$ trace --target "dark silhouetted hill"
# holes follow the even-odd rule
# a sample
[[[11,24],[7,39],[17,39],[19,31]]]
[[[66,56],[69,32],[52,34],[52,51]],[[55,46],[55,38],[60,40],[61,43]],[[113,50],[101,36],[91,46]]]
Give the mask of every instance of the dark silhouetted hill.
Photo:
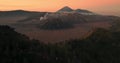
[[[112,17],[110,18],[114,21],[110,24],[112,24],[111,30],[114,31],[120,31],[120,17],[112,16],[108,16],[110,17]]]
[[[69,54],[75,56],[70,58],[73,58],[70,60],[72,60],[79,63],[79,62],[82,63],[100,63],[98,62],[103,63],[109,63],[111,62],[118,63],[120,62],[119,57],[120,59],[120,55],[119,51],[120,53],[120,47],[119,49],[120,45],[120,41],[119,36],[120,38],[120,32],[111,32],[111,31],[99,28],[100,29],[94,29],[93,33],[88,37],[84,39],[80,40],[70,40],[65,46],[66,49],[70,51],[67,52],[72,52]]]
[[[0,26],[0,63],[112,63],[110,62],[119,63],[120,61],[120,41],[119,36],[120,38],[120,32],[112,32],[108,30],[99,28],[100,29],[94,29],[92,34],[88,37],[84,39],[78,39],[66,41],[60,43],[54,44],[44,44],[35,40],[31,40],[27,37],[21,34],[16,32],[13,28],[11,28],[8,26]]]
[[[1,60],[0,58],[0,63],[27,63],[25,62],[30,63],[41,63],[41,62],[46,60],[42,59],[42,53],[40,53],[40,51],[44,53],[42,50],[44,49],[44,51],[45,49],[43,47],[44,45],[45,44],[41,44],[41,46],[39,42],[35,40],[31,40],[27,37],[26,36],[16,32],[16,31],[13,30],[15,29],[8,27],[10,26],[0,26],[0,56]],[[36,51],[40,50],[39,51],[39,52]],[[43,49],[40,49],[42,48],[43,48]]]

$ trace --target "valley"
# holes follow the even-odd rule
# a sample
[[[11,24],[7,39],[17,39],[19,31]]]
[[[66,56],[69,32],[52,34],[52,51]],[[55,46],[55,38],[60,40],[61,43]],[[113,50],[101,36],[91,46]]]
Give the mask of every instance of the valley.
[[[66,7],[63,8],[58,11],[54,13],[40,12],[30,12],[19,10],[21,11],[15,11],[11,13],[15,14],[10,16],[6,14],[5,14],[7,17],[4,16],[0,17],[0,24],[3,25],[8,25],[14,28],[15,28],[16,31],[23,34],[27,35],[31,39],[36,39],[43,42],[48,43],[56,43],[67,40],[74,39],[81,39],[85,38],[91,34],[94,29],[99,28],[109,29],[113,26],[113,22],[117,19],[119,19],[119,17],[112,16],[96,15],[92,12],[90,11],[77,9],[79,10],[75,11],[70,9],[72,8]],[[81,14],[81,12],[91,13],[94,15],[90,15],[88,14],[89,15],[84,14],[86,15]],[[41,17],[43,18],[42,20],[40,19]],[[9,14],[11,14],[10,11]],[[19,14],[20,13],[22,14]],[[42,27],[44,28],[41,28]]]
[[[107,29],[111,27],[111,24],[108,22],[103,22],[105,21],[101,22],[96,22],[88,23],[80,24],[76,24],[74,28],[69,29],[55,30],[43,30],[38,28],[32,27],[19,27],[15,30],[17,31],[28,36],[32,39],[35,39],[48,43],[58,42],[72,39],[77,39],[86,37],[87,34],[91,34],[91,32],[90,31],[94,29],[92,28],[103,28]]]

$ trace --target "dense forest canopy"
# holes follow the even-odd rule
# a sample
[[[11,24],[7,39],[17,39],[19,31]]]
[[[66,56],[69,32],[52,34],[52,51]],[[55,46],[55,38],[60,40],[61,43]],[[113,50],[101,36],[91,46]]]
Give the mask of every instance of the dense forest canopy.
[[[111,32],[111,31],[99,28],[100,29],[95,29],[93,33],[88,37],[84,39],[78,39],[66,41],[60,43],[52,44],[45,44],[42,42],[35,40],[31,40],[27,37],[26,36],[19,33],[15,31],[14,30],[14,29],[8,26],[0,26],[0,58],[0,63],[119,63],[120,61],[120,32]]]

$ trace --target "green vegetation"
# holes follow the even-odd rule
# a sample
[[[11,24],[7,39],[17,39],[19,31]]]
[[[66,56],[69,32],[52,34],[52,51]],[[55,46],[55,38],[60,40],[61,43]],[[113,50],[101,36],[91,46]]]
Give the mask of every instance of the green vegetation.
[[[60,43],[54,44],[45,44],[36,40],[31,40],[27,37],[21,34],[14,31],[14,29],[7,26],[0,26],[0,63],[119,63],[120,61],[120,41],[119,36],[120,38],[120,32],[112,32],[108,30],[102,29],[98,29],[94,30],[93,34],[92,34],[88,37],[84,39],[80,40],[80,39],[71,40],[69,41],[65,41]]]

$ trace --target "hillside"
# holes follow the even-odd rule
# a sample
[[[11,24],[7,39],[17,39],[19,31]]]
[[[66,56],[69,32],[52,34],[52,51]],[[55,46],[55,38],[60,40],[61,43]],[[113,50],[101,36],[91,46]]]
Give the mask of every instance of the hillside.
[[[39,42],[36,40],[31,40],[27,37],[26,36],[19,33],[15,31],[13,30],[15,29],[8,27],[10,26],[0,26],[0,63],[34,63],[68,63],[89,63],[87,62],[92,63],[111,63],[109,62],[119,63],[120,61],[120,53],[119,55],[120,49],[120,41],[119,36],[120,38],[120,32],[112,32],[109,30],[98,28],[100,29],[94,29],[92,34],[86,38],[84,39],[77,39],[73,40],[65,41],[59,43],[53,44],[46,44]]]
[[[3,25],[10,25],[16,23],[20,22],[18,21],[22,22],[33,19],[34,18],[42,16],[47,12],[38,12],[32,11],[18,10],[13,10],[11,11],[0,11],[0,24]]]
[[[83,38],[84,36],[84,35],[88,34],[89,36],[89,33],[92,29],[97,28],[103,28],[107,29],[111,28],[111,26],[115,23],[113,23],[116,19],[117,17],[116,16],[112,17],[114,16],[101,15],[95,14],[97,15],[87,15],[81,14],[78,12],[73,12],[74,10],[71,12],[63,12],[59,13],[55,12],[35,12],[19,10],[14,10],[16,11],[5,11],[6,15],[8,12],[13,13],[10,17],[10,15],[5,17],[4,15],[4,17],[0,17],[0,24],[5,25],[11,25],[9,26],[16,28],[14,29],[20,33],[24,34],[28,36],[32,39],[37,39],[43,41],[43,42],[52,43],[66,40],[78,38]],[[91,12],[90,11],[86,10],[84,10],[83,11],[87,12]],[[78,11],[83,12],[81,11],[79,11],[83,9],[78,9]],[[92,13],[94,13],[93,11]],[[17,15],[18,14],[20,15]],[[58,35],[59,34],[61,35]]]
[[[52,14],[45,15],[41,21],[39,22],[41,23],[36,24],[42,29],[59,29],[70,28],[74,27],[75,24],[85,23],[86,21],[82,16],[82,15],[75,13],[50,13]]]
[[[31,11],[19,10],[13,10],[11,11],[0,11],[0,17],[5,17],[18,16],[28,16],[37,15],[35,14],[39,15],[41,13],[39,12]]]
[[[111,30],[114,31],[120,31],[120,17],[112,16],[111,17],[114,21],[113,20]]]

